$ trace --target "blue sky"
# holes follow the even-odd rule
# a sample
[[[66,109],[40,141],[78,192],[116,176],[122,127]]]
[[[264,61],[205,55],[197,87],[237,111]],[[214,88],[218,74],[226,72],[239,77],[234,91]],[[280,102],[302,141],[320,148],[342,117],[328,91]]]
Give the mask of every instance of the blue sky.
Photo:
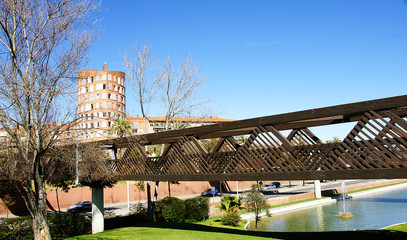
[[[137,43],[150,45],[153,55],[163,60],[168,54],[174,58],[184,58],[190,53],[207,76],[207,81],[201,90],[201,94],[210,98],[213,114],[224,118],[243,119],[328,106],[407,94],[407,3],[402,0],[339,0],[321,1],[288,0],[226,1],[222,0],[170,1],[132,1],[104,0],[102,4],[102,10],[106,10],[100,23],[102,31],[99,41],[92,48],[86,69],[101,69],[105,61],[108,63],[108,70],[125,71],[121,64],[120,50]],[[138,113],[129,86],[127,92],[127,110],[132,116]],[[321,129],[317,131],[324,140],[336,136],[342,137],[343,131]],[[151,115],[163,115],[159,103],[154,103],[158,106],[151,111]]]

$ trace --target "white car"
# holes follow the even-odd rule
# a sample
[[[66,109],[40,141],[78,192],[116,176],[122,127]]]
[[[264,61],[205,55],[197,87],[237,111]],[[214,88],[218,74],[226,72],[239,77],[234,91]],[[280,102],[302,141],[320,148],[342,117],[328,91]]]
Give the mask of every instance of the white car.
[[[271,184],[263,185],[265,186],[261,187],[261,190],[264,191],[270,190],[272,189],[279,188],[281,184],[279,183],[281,182],[272,182]]]

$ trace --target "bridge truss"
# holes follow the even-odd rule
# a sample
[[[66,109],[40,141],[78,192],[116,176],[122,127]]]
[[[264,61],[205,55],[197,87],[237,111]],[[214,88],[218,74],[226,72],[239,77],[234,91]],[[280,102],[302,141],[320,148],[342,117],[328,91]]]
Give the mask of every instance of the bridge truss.
[[[126,180],[176,181],[274,180],[354,179],[407,178],[407,95],[395,97],[335,106],[263,117],[165,132],[133,136],[117,139],[108,139],[97,143],[101,145],[110,145],[116,148],[125,148],[124,154],[117,160],[116,173],[119,179]],[[354,123],[353,127],[346,137],[338,141],[324,142],[311,132],[311,127]],[[166,144],[162,155],[158,157],[147,157],[144,145]],[[209,139],[216,139],[217,144],[213,150],[209,152],[203,147],[203,142]],[[244,143],[238,143],[235,136],[246,135],[248,140]],[[283,135],[282,132],[287,130],[289,134]]]

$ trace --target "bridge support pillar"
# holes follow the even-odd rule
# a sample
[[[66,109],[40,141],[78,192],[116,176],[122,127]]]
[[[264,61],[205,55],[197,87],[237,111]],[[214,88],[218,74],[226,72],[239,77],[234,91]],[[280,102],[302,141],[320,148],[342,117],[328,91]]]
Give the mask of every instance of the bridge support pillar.
[[[104,230],[104,195],[103,197],[104,188],[102,187],[93,187],[92,190],[92,234],[94,234],[105,231]]]
[[[315,198],[322,198],[321,189],[320,180],[314,180],[314,188]]]

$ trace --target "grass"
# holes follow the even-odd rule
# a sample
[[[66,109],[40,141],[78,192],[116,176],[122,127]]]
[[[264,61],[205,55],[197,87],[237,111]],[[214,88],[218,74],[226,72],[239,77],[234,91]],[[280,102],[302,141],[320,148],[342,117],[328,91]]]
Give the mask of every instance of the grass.
[[[353,193],[366,191],[368,190],[377,189],[381,188],[395,185],[402,184],[406,183],[407,182],[403,182],[399,183],[395,183],[387,185],[379,186],[374,187],[366,188],[361,189],[347,192],[349,194]]]
[[[222,217],[214,217],[202,222],[194,223],[151,223],[139,225],[132,227],[119,228],[105,231],[105,232],[93,235],[85,235],[74,237],[68,239],[108,239],[135,239],[139,240],[148,239],[172,239],[181,240],[186,239],[207,240],[211,239],[234,240],[245,239],[249,240],[266,239],[278,239],[295,240],[300,239],[325,240],[344,239],[348,240],[353,239],[403,239],[407,239],[407,223],[393,226],[382,230],[360,231],[328,232],[286,232],[282,233],[276,232],[264,232],[246,231],[244,228],[246,221],[242,221],[240,225],[236,227],[222,225],[218,220]],[[315,199],[304,200],[271,206],[270,208],[274,208],[317,200]],[[379,188],[384,186],[379,186],[366,189],[358,190],[352,192],[356,192]],[[243,211],[239,213],[244,213],[247,211]]]
[[[245,229],[244,227],[247,222],[247,220],[242,220],[238,226],[234,227],[235,226],[222,225],[220,219],[223,217],[221,216],[217,217],[213,217],[206,220],[205,221],[197,222],[194,224],[198,224],[207,226],[223,228],[236,229],[245,231]]]
[[[179,223],[150,223],[136,226],[110,230],[98,234],[77,236],[69,239],[91,239],[130,239],[128,240],[137,239],[137,240],[152,239],[156,240],[163,239],[171,239],[182,240],[186,239],[207,240],[217,239],[228,240],[236,240],[245,239],[249,240],[268,239],[280,239],[293,240],[310,239],[315,240],[352,239],[396,239],[407,239],[407,224],[398,225],[386,230],[362,231],[334,232],[295,232],[291,233],[263,232],[246,231],[238,229],[224,228],[197,224]]]
[[[397,231],[406,232],[407,234],[407,223],[403,223],[403,224],[394,225],[387,228],[385,230]]]

